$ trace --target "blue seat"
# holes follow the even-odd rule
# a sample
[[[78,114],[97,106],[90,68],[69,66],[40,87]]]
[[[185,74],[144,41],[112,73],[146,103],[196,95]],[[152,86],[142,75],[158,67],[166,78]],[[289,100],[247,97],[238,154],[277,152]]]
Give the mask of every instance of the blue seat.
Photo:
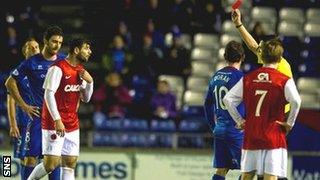
[[[94,126],[96,130],[119,130],[123,129],[123,119],[119,118],[114,118],[110,119],[106,117],[103,113],[99,112],[96,112],[94,115],[93,119],[94,121]]]
[[[297,122],[290,133],[288,137],[288,150],[291,151],[320,151],[320,132],[318,132],[304,125],[299,122]],[[306,146],[305,142],[308,142],[308,146]]]
[[[162,132],[172,132],[176,131],[176,128],[174,120],[169,120],[171,119],[165,120],[160,120],[155,119],[151,120],[151,125],[150,129],[151,131]]]
[[[320,63],[316,61],[306,61],[306,62],[299,65],[298,69],[298,73],[300,77],[304,76],[309,77],[319,77],[320,75],[319,68],[320,70]]]
[[[143,119],[124,119],[123,124],[123,128],[124,130],[135,131],[148,131],[149,127],[148,129],[148,124],[147,120]]]
[[[204,108],[202,106],[198,106],[184,105],[182,108],[182,112],[181,112],[183,117],[195,117],[204,116]]]
[[[208,131],[208,129],[207,125],[204,120],[204,119],[199,118],[195,118],[193,119],[185,119],[180,122],[179,127],[179,131],[184,132],[204,132]]]
[[[160,134],[162,135],[158,135],[159,143],[159,147],[163,147],[170,148],[173,146],[173,135],[171,134]]]
[[[304,38],[304,44],[306,49],[315,49],[319,48],[320,44],[320,37],[308,37],[308,36]]]
[[[9,122],[6,115],[2,114],[0,116],[0,129],[5,129],[9,127]]]
[[[284,49],[293,49],[298,50],[296,49],[300,50],[302,47],[302,43],[298,36],[281,36],[280,38],[284,47],[286,48]]]
[[[319,50],[313,49],[311,50],[305,50],[301,51],[301,56],[304,60],[304,62],[309,61],[318,61],[320,57],[320,53]]]
[[[117,147],[121,146],[121,138],[120,134],[107,132],[97,132],[97,131],[93,133],[93,146],[112,146]]]

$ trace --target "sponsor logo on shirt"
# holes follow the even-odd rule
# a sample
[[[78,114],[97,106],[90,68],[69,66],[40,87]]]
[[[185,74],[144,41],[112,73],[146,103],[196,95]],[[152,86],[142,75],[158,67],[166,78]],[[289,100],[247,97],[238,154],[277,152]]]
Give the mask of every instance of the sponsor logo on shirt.
[[[66,85],[64,89],[66,93],[67,92],[76,92],[80,91],[80,85]]]
[[[69,76],[65,76],[65,79],[69,79],[71,76],[70,74]]]
[[[43,66],[42,65],[38,65],[37,68],[38,70],[42,70],[43,68]]]
[[[271,83],[271,81],[269,79],[269,74],[267,73],[260,73],[257,75],[257,79],[253,80],[253,82],[267,82]]]

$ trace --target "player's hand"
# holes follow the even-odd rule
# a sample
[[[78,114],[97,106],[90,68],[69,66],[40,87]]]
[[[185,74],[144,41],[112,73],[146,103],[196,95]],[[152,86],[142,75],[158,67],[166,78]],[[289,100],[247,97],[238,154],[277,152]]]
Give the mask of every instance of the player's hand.
[[[292,128],[292,126],[290,126],[287,122],[277,121],[276,120],[277,125],[278,123],[286,133],[287,135],[289,133]]]
[[[88,83],[92,83],[93,81],[93,79],[91,75],[84,69],[83,69],[79,71],[79,77],[86,81]]]
[[[9,131],[10,137],[19,138],[20,137],[20,133],[18,128],[15,124],[15,126],[10,126],[10,133]]]
[[[241,24],[242,24],[241,19],[241,13],[239,9],[234,9],[236,10],[232,10],[231,14],[231,18],[234,24],[237,26]]]
[[[240,122],[242,123],[237,123],[235,127],[237,128],[235,129],[243,130],[245,126],[245,121]]]
[[[41,108],[38,107],[29,105],[26,105],[21,107],[22,108],[24,112],[26,112],[28,116],[32,119],[33,119],[32,116],[40,117],[40,113],[39,109]]]
[[[65,128],[64,124],[63,124],[61,119],[55,121],[55,126],[56,134],[60,136],[60,137],[64,137],[65,133]]]

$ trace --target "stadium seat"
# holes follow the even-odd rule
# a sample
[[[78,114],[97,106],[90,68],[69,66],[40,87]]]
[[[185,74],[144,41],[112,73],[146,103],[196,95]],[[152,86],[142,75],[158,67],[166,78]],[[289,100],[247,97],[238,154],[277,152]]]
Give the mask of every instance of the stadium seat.
[[[107,146],[120,147],[121,145],[121,134],[117,133],[103,132],[96,131],[94,132],[93,133],[93,146]]]
[[[207,62],[213,61],[212,59],[214,58],[213,55],[212,51],[214,50],[203,49],[201,48],[194,48],[193,50],[192,48],[191,56],[191,60],[196,60],[209,61]]]
[[[203,148],[205,144],[204,142],[204,138],[202,136],[198,135],[193,135],[195,136],[182,136],[178,137],[178,145],[179,147],[190,148],[190,147],[193,148]]]
[[[223,47],[219,49],[218,56],[219,62],[224,61],[225,61],[224,55],[225,51],[225,48]]]
[[[0,129],[7,129],[9,126],[9,122],[6,115],[0,115]]]
[[[235,27],[234,23],[230,20],[225,20],[222,24],[222,33],[232,35],[238,35],[238,31]]]
[[[300,37],[298,36],[280,36],[280,38],[284,47],[285,47],[285,50],[294,51],[298,53],[299,53],[302,48],[302,41]]]
[[[261,22],[259,21],[261,24],[266,34],[275,34],[276,28],[276,23],[265,22]],[[250,29],[254,29],[253,28],[257,21],[250,21],[250,26],[249,24]]]
[[[318,61],[319,57],[320,59],[320,54],[319,50],[313,49],[309,49],[311,50],[305,50],[301,51],[301,57],[303,58],[304,62],[311,61]]]
[[[213,69],[214,67],[212,63],[203,62],[197,61],[193,61],[191,64],[191,69],[192,73],[191,74],[195,76],[210,77],[213,73]]]
[[[159,147],[172,148],[173,146],[173,135],[171,134],[161,134],[157,136],[159,143]]]
[[[181,33],[180,39],[181,37],[181,42],[184,46],[185,48],[190,49],[192,48],[192,44],[191,37],[189,34],[183,33],[182,35]],[[166,46],[170,47],[172,45],[173,39],[172,33],[167,33],[165,36],[165,42]]]
[[[165,120],[152,119],[150,125],[150,129],[151,131],[160,132],[173,132],[177,129],[176,128],[174,120],[167,119]]]
[[[285,7],[284,7],[279,10],[279,21],[284,21],[288,22],[295,23],[302,25],[305,21],[305,18],[303,10],[301,8]]]
[[[320,18],[319,20],[320,14],[320,8],[310,8],[306,10],[306,21],[309,23],[317,23],[319,24],[320,22]]]
[[[228,64],[227,65],[226,61],[221,61],[217,63],[215,68],[215,72],[216,72],[221,69],[227,66]]]
[[[264,22],[268,23],[275,24],[277,20],[277,12],[275,8],[271,7],[263,7],[255,6],[257,7],[253,7],[251,13],[251,17],[253,21],[257,21]]]
[[[320,44],[320,36],[318,37],[312,37],[306,36],[304,39],[304,44],[306,49],[315,49],[319,48]]]
[[[123,128],[123,119],[117,118],[112,119],[106,118],[106,117],[103,113],[99,112],[97,113],[95,113],[93,117],[94,121],[94,124],[95,130],[122,130]]]
[[[228,43],[232,40],[239,42],[242,42],[241,37],[238,35],[233,35],[223,34],[220,38],[220,43],[221,47],[225,47],[227,44]]]
[[[318,94],[308,93],[300,93],[301,101],[302,99],[301,108],[305,109],[309,109],[320,110],[320,99]]]
[[[300,36],[300,38],[303,34],[303,30],[301,25],[296,23],[292,23],[285,21],[283,21],[279,23],[278,27],[278,31],[279,35],[286,36]]]
[[[301,64],[299,64],[298,71],[300,77],[306,76],[307,77],[320,77],[320,70],[319,72],[320,66],[320,62],[316,61],[309,61],[305,62]]]
[[[206,124],[204,119],[202,118],[190,118],[188,119],[183,119],[180,123],[178,129],[181,132],[204,132],[208,131],[207,124]]]
[[[320,27],[320,23],[315,23],[307,22],[304,26],[304,30],[305,36],[314,37],[320,37],[320,30],[319,32]]]
[[[291,132],[289,133],[288,138],[288,150],[291,151],[311,151],[315,152],[316,151],[320,151],[320,134],[319,132],[308,127],[301,122],[297,121],[299,122],[296,122]],[[308,142],[308,145],[306,145],[306,142]]]
[[[187,80],[187,90],[195,91],[200,92],[205,92],[207,90],[208,82],[209,79],[204,77],[194,76],[189,76]]]
[[[210,49],[218,49],[219,47],[219,38],[218,36],[214,34],[198,33],[194,35],[194,40],[193,38],[194,43],[194,47],[198,47]]]
[[[183,117],[189,117],[204,116],[204,112],[203,108],[205,93],[203,93],[192,91],[186,91],[184,95],[184,104],[182,108],[181,113]]]
[[[306,93],[310,93],[315,94],[318,92],[319,92],[320,88],[320,78],[303,77],[300,77],[297,81],[297,88],[298,88],[300,92]]]
[[[148,125],[148,124],[147,120],[143,119],[124,119],[123,122],[123,130],[130,131],[147,131],[149,130]]]

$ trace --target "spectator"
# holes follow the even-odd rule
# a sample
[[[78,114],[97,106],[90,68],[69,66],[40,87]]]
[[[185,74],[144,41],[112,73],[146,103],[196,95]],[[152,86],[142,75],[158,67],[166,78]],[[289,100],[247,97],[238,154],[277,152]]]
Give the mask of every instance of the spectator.
[[[153,40],[153,46],[161,49],[164,49],[165,46],[164,41],[164,35],[159,31],[155,28],[155,24],[153,20],[151,19],[150,18],[147,22],[147,29],[146,34],[151,36]]]
[[[173,119],[177,117],[176,100],[176,96],[172,93],[170,91],[170,87],[169,83],[165,80],[162,80],[158,82],[157,88],[157,92],[152,96],[151,101],[151,105],[154,117],[156,118],[165,119]]]
[[[117,27],[117,35],[121,36],[124,41],[125,45],[126,48],[129,49],[131,48],[132,42],[132,37],[131,33],[128,28],[127,24],[124,21],[120,21]]]
[[[132,98],[129,94],[129,91],[126,86],[122,84],[122,82],[121,78],[119,74],[115,72],[112,72],[107,75],[105,79],[106,83],[102,85],[95,91],[93,95],[93,99],[96,109],[97,112],[102,112],[106,113],[107,117],[112,118],[116,117],[120,117],[122,118],[126,116],[128,106],[131,104]]]
[[[177,34],[173,33],[173,41],[172,46],[171,46],[166,54],[165,63],[163,71],[166,74],[177,75],[186,78],[190,75],[191,71],[190,52],[183,45],[181,41],[181,36],[178,32]]]
[[[131,68],[130,69],[132,77],[134,75],[141,75],[149,78],[155,80],[158,76],[161,65],[161,62],[163,58],[163,53],[161,49],[152,46],[153,41],[151,36],[149,35],[144,35],[143,38],[143,44],[141,48],[139,49],[134,57]]]
[[[109,50],[104,54],[102,56],[102,62],[104,67],[110,72],[110,71],[114,71],[120,74],[125,75],[127,74],[129,69],[128,68],[129,63],[131,62],[132,56],[129,52],[125,46],[125,44],[121,36],[117,35],[116,35],[113,40],[113,43]]]
[[[216,6],[213,2],[210,1],[206,3],[204,9],[200,8],[203,9],[199,11],[199,16],[197,21],[195,25],[197,28],[197,26],[200,27],[195,29],[197,30],[198,28],[198,32],[209,33],[217,33],[220,31],[221,21],[221,17],[217,7]]]

